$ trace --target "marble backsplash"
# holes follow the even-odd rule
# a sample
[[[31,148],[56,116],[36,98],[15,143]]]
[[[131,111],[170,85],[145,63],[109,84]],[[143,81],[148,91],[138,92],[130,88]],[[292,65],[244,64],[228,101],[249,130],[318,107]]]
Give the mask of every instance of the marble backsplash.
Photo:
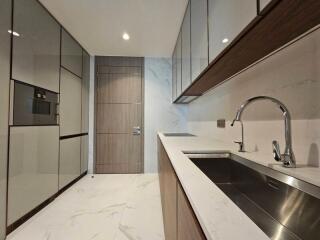
[[[242,102],[251,97],[261,95],[267,95],[278,99],[284,103],[291,112],[292,122],[293,147],[298,164],[309,165],[319,167],[320,129],[320,29],[317,29],[307,35],[232,78],[223,84],[213,89],[195,101],[188,105],[188,125],[189,131],[198,135],[216,139],[226,142],[233,148],[237,146],[232,142],[239,140],[241,135],[239,124],[232,128],[230,124]],[[267,102],[256,102],[249,106],[243,114],[246,150],[258,152],[272,156],[271,140],[279,140],[282,152],[284,148],[284,124],[281,112],[274,104]],[[226,128],[217,128],[216,122],[219,118],[227,120]]]
[[[166,58],[145,58],[145,81],[144,126],[144,164],[146,173],[153,173],[158,171],[157,161],[157,132],[183,132],[187,130],[186,111],[186,106],[172,104],[172,69],[171,60]]]

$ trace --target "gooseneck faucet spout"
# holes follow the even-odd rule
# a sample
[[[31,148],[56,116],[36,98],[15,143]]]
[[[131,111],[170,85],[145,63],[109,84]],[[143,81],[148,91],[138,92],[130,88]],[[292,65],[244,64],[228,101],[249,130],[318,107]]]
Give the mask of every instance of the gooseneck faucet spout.
[[[280,151],[278,142],[277,141],[273,141],[273,151],[275,160],[280,161],[282,161],[284,166],[289,168],[293,168],[296,167],[295,159],[294,154],[292,148],[291,124],[291,117],[289,111],[285,105],[283,103],[276,99],[271,97],[265,96],[256,96],[258,97],[254,97],[247,100],[242,104],[237,112],[236,116],[231,125],[232,126],[234,125],[235,121],[241,121],[241,117],[245,108],[252,103],[258,101],[262,100],[266,100],[270,101],[274,103],[279,107],[282,112],[284,118],[285,130],[285,149],[284,154],[279,154]]]

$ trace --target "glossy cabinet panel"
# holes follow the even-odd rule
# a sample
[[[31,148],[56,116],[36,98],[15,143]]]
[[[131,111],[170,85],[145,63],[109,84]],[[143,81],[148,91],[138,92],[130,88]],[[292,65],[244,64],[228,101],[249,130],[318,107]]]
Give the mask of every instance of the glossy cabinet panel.
[[[58,171],[59,149],[59,127],[55,126],[47,126],[45,127],[11,127],[10,132],[10,147],[8,197],[8,224],[11,224],[52,196],[58,191]]]
[[[83,54],[83,69],[82,88],[82,124],[81,128],[82,128],[81,132],[84,133],[88,133],[89,129],[89,98],[90,78],[90,55],[88,54],[84,51]]]
[[[182,71],[182,55],[181,57],[182,49],[182,41],[181,32],[178,37],[177,43],[176,46],[176,53],[177,55],[176,59],[177,69],[177,85],[176,83],[177,89],[177,97],[181,94],[182,90],[182,75],[181,77]]]
[[[256,17],[257,13],[257,4],[256,0],[241,0],[243,1],[235,0],[209,0],[209,58],[210,62],[216,58],[252,20]]]
[[[13,38],[12,74],[12,78],[18,80],[37,86],[57,92],[59,92],[59,79],[60,57],[60,26],[36,0],[31,0],[27,1],[23,0],[14,0],[14,31],[20,35]]]
[[[175,47],[172,57],[172,101],[174,101],[176,99],[177,95],[177,51],[176,47]]]
[[[191,80],[194,81],[199,75],[208,65],[208,39],[207,8],[207,0],[190,0],[191,8],[191,51],[192,55],[191,62],[191,73],[192,75]]]
[[[75,137],[77,138],[73,138],[62,140],[60,142],[60,155],[59,176],[59,189],[61,189],[67,185],[79,176],[80,176],[80,172],[81,152],[80,150],[81,146],[81,137]]]
[[[82,49],[80,45],[63,29],[62,31],[61,42],[61,65],[70,71],[77,75],[81,77],[82,75]]]
[[[181,29],[182,35],[182,93],[191,83],[191,33],[191,20],[190,3],[189,3],[186,11],[182,26],[182,31]]]
[[[0,240],[2,240],[5,238],[6,220],[6,196],[7,174],[7,164],[8,130],[9,97],[10,69],[10,35],[7,30],[10,29],[11,23],[11,0],[0,0]]]
[[[88,169],[88,154],[89,146],[88,135],[81,137],[81,174],[87,171]]]
[[[82,79],[64,69],[61,69],[60,104],[60,135],[62,136],[75,134],[79,134],[81,131],[81,103]]]
[[[261,11],[273,0],[259,0],[259,5],[260,3],[259,7],[260,11]]]

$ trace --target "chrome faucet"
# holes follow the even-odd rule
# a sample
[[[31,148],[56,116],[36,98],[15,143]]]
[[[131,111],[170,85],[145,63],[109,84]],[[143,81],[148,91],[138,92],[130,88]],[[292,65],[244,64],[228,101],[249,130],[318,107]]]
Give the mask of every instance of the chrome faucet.
[[[237,112],[236,116],[231,125],[232,126],[234,125],[235,121],[241,121],[241,117],[244,110],[250,103],[261,100],[268,100],[276,104],[280,109],[281,110],[284,117],[285,127],[285,149],[283,154],[280,153],[280,149],[279,144],[277,141],[273,141],[272,143],[274,158],[276,161],[280,161],[283,162],[283,166],[289,168],[295,168],[296,164],[294,154],[292,148],[291,124],[291,119],[290,114],[288,110],[284,104],[278,100],[274,98],[266,96],[258,96],[249,99],[242,104]]]

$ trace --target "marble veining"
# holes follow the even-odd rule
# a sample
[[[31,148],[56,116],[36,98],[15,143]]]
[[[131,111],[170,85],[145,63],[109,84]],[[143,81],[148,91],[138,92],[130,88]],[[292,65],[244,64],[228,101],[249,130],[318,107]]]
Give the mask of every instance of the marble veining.
[[[45,208],[8,236],[8,240],[145,240],[164,240],[164,235],[158,176],[157,174],[142,174],[140,175],[93,175],[94,178],[88,175],[82,179]]]
[[[157,172],[158,167],[157,166],[157,131],[170,132],[185,132],[187,128],[186,113],[186,106],[172,104],[172,68],[171,59],[163,58],[145,58],[145,111],[144,115],[145,133],[145,172]]]

